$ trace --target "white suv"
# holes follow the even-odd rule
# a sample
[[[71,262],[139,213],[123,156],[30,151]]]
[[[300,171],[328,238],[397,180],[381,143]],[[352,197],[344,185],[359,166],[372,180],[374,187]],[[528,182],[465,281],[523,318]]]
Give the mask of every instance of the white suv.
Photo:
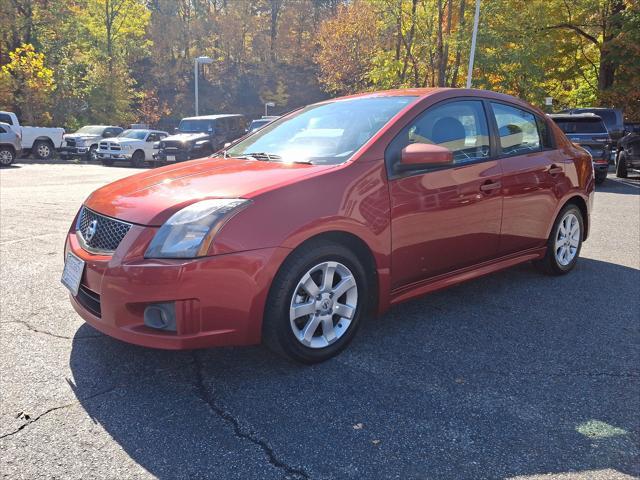
[[[123,131],[118,137],[102,140],[99,144],[96,154],[98,159],[105,165],[111,165],[116,161],[128,161],[135,167],[140,167],[144,165],[146,161],[152,160],[153,154],[157,152],[156,143],[169,135],[168,132],[144,129],[131,129]]]

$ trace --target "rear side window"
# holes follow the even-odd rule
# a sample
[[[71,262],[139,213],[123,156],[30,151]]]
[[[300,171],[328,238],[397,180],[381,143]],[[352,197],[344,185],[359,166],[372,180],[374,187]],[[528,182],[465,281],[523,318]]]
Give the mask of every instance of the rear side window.
[[[492,102],[492,109],[497,124],[501,150],[503,155],[518,155],[541,150],[542,144],[535,115],[519,108]]]
[[[6,123],[10,125],[13,125],[12,119],[10,115],[6,114],[0,114],[0,122]]]
[[[481,101],[469,100],[450,102],[430,108],[401,132],[399,136],[401,144],[400,150],[410,143],[422,143],[433,144],[445,147],[453,153],[454,163],[459,164],[488,158],[490,150],[488,128],[484,109]],[[398,136],[394,141],[398,141]]]
[[[0,126],[0,133],[7,133],[5,129],[4,128]]]

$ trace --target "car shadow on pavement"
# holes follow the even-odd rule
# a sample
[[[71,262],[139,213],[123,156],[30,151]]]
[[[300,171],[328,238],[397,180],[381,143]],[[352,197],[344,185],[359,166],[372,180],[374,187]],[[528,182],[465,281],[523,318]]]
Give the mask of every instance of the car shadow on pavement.
[[[81,405],[137,463],[159,478],[492,478],[568,472],[609,471],[632,475],[640,474],[639,458],[640,364],[640,270],[582,257],[575,271],[565,277],[545,277],[526,264],[400,305],[382,317],[366,322],[352,344],[339,357],[319,365],[301,366],[279,358],[262,347],[225,348],[183,352],[158,351],[125,344],[108,337],[85,339],[92,328],[84,324],[75,335],[70,363],[74,381],[69,381]]]
[[[640,177],[629,177],[625,179],[609,178],[602,184],[596,187],[596,192],[602,192],[619,194],[640,195]]]

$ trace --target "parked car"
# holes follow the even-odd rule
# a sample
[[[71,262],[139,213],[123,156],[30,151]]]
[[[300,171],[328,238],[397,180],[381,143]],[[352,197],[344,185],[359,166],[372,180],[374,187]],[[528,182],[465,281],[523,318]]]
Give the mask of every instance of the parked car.
[[[118,137],[102,140],[99,144],[96,154],[98,159],[105,165],[111,165],[116,161],[126,161],[135,167],[141,167],[148,161],[152,160],[153,156],[157,151],[156,144],[161,140],[169,135],[168,132],[145,129],[129,129],[121,133]]]
[[[589,154],[573,144],[542,111],[508,95],[469,89],[411,89],[362,94],[323,102],[294,111],[272,127],[255,132],[212,157],[130,176],[92,192],[80,209],[67,234],[62,282],[70,289],[73,308],[93,327],[120,340],[150,347],[174,349],[265,343],[271,348],[301,362],[325,361],[346,347],[367,315],[423,294],[532,260],[545,272],[559,276],[573,270],[588,234],[595,178]]]
[[[156,162],[176,162],[205,157],[213,153],[223,147],[225,143],[233,141],[246,133],[246,128],[244,116],[235,114],[223,114],[194,117],[190,117],[182,119],[175,135],[171,135],[160,142],[159,147],[159,152],[153,157]]]
[[[640,133],[640,122],[625,122],[624,126],[625,134],[625,135],[629,133]]]
[[[13,131],[20,137],[23,153],[30,153],[41,159],[50,159],[54,154],[56,149],[60,148],[62,144],[63,136],[65,132],[63,128],[22,126],[14,113],[5,111],[0,111],[0,122],[8,124]]]
[[[87,160],[97,160],[97,151],[99,143],[102,139],[116,137],[123,132],[123,128],[117,126],[95,125],[90,125],[83,127],[71,134],[64,135],[64,140],[63,145],[60,150],[62,159],[77,158],[83,158]]]
[[[251,133],[258,130],[268,124],[281,117],[277,116],[262,116],[261,118],[252,120],[248,128],[247,133]]]
[[[20,138],[16,132],[12,130],[10,125],[0,121],[0,165],[5,167],[11,165],[20,154],[22,149],[21,145]]]
[[[640,133],[632,132],[626,135],[618,142],[616,158],[616,176],[620,178],[626,178],[630,170],[640,174]]]
[[[622,109],[609,108],[589,107],[587,108],[577,108],[564,110],[560,113],[580,114],[585,113],[591,113],[600,117],[603,121],[614,145],[616,144],[618,140],[624,136],[624,118]]]
[[[601,184],[606,179],[608,171],[612,148],[611,145],[612,140],[603,121],[599,116],[592,113],[584,113],[582,114],[552,114],[550,116],[571,141],[579,145],[589,152],[592,156],[595,173],[595,178],[596,184]]]

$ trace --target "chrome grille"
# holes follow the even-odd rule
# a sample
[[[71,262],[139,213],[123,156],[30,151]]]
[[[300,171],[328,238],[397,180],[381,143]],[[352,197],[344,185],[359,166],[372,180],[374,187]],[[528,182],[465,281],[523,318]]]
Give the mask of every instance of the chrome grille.
[[[128,232],[132,225],[112,218],[101,215],[85,207],[83,207],[78,220],[77,229],[77,233],[81,241],[82,245],[86,250],[97,253],[113,253],[124,238]]]

